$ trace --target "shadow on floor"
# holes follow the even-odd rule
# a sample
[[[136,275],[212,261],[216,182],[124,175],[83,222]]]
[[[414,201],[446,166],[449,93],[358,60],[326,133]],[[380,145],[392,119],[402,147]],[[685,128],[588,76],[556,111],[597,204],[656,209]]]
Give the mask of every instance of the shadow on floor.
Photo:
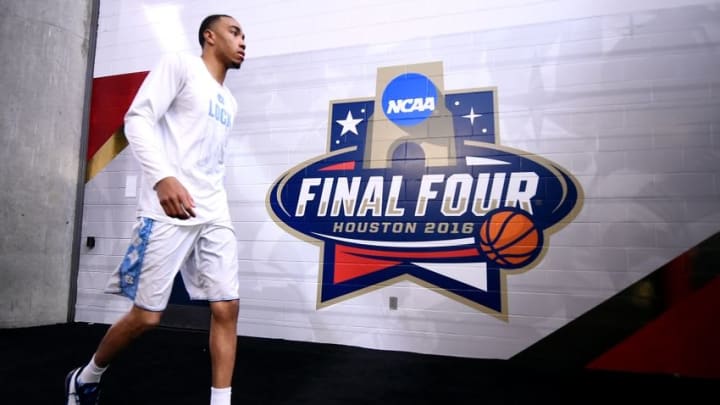
[[[601,403],[694,403],[689,400],[703,394],[717,398],[720,381],[683,378],[665,375],[616,373],[585,370],[553,370],[551,365],[522,366],[506,360],[471,359],[375,350],[345,346],[243,337],[239,337],[238,357],[233,386],[233,404],[281,404],[515,404],[561,403],[576,404]],[[101,404],[148,404],[209,404],[209,358],[206,332],[165,328],[158,328],[142,336],[110,367],[103,378]],[[0,393],[5,404],[62,404],[64,375],[72,368],[87,362],[108,326],[76,323],[27,328],[0,330]]]

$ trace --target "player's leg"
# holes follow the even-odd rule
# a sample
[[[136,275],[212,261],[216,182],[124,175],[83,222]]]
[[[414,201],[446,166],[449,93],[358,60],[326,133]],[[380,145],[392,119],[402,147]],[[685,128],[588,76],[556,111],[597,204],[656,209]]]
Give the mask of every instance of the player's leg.
[[[192,258],[188,262],[188,266],[182,270],[183,279],[191,299],[209,300],[211,309],[210,344],[212,371],[211,404],[230,404],[231,386],[235,364],[237,337],[237,327],[239,304],[239,289],[237,247],[237,241],[231,223],[206,225],[198,237]]]
[[[212,367],[212,386],[216,388],[225,388],[231,386],[236,356],[238,312],[239,306],[239,300],[232,300],[230,301],[218,301],[210,303],[211,313],[211,318],[209,342]]]
[[[134,304],[128,312],[111,326],[99,344],[95,354],[87,365],[71,370],[66,379],[66,392],[67,404],[95,403],[99,394],[99,382],[103,372],[114,358],[135,339],[144,332],[158,324],[169,299],[175,275],[189,255],[201,227],[182,227],[158,222],[145,218],[140,218],[133,229],[132,241],[123,260],[111,277],[107,287],[106,292],[122,295],[133,300]]]
[[[70,372],[66,380],[67,400],[66,404],[93,404],[97,402],[100,393],[99,386],[100,378],[113,359],[136,338],[144,332],[158,324],[161,316],[161,312],[147,311],[134,305],[129,312],[111,326],[102,339],[94,355],[88,364],[81,368],[77,368]]]
[[[124,316],[110,327],[101,341],[98,347],[94,357],[95,364],[101,367],[107,367],[120,351],[121,351],[144,332],[158,325],[161,318],[162,312],[158,311],[148,311],[135,305]]]

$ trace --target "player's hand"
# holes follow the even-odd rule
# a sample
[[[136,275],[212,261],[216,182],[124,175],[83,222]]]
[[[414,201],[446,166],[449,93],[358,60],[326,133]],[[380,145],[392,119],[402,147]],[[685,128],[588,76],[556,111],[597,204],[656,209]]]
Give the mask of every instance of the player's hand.
[[[155,188],[160,203],[164,211],[170,217],[185,220],[196,216],[193,209],[195,206],[194,201],[183,185],[174,177],[165,177],[155,184]]]

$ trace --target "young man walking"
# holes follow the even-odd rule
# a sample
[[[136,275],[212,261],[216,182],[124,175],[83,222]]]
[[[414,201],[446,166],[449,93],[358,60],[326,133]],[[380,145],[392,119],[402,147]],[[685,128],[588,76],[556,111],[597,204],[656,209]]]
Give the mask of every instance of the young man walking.
[[[175,276],[180,271],[190,298],[210,301],[211,316],[209,342],[212,369],[210,405],[229,405],[236,352],[239,287],[236,239],[231,221],[224,183],[224,150],[237,108],[234,97],[223,83],[228,69],[239,69],[245,57],[245,36],[238,22],[228,15],[210,15],[202,21],[198,34],[202,56],[174,55],[167,56],[148,74],[125,116],[124,131],[134,155],[141,164],[143,174],[138,203],[137,219],[128,251],[109,283],[107,291],[133,299],[132,309],[108,329],[88,364],[71,371],[66,378],[66,404],[98,404],[101,375],[118,354],[142,333],[157,325],[167,305]]]

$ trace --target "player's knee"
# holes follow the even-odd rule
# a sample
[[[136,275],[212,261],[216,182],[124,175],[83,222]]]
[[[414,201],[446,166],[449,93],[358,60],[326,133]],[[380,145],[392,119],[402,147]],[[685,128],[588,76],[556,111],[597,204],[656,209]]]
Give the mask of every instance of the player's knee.
[[[141,324],[144,329],[150,329],[155,327],[159,325],[161,317],[162,316],[158,313],[153,313],[152,315],[143,317]]]
[[[238,314],[239,308],[239,304],[238,300],[233,300],[229,301],[223,301],[215,302],[211,304],[211,308],[212,316],[218,321],[237,321]]]
[[[133,323],[136,329],[141,332],[155,327],[159,324],[161,319],[162,313],[158,312],[149,311],[141,309],[135,307],[131,312]]]

